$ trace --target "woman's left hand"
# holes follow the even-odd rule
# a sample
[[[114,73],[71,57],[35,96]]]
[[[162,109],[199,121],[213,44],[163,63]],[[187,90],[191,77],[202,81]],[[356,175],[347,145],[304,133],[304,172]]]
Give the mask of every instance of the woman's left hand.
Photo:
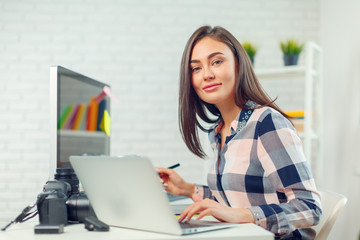
[[[254,218],[252,213],[249,209],[245,208],[233,208],[226,206],[224,206],[213,200],[209,199],[205,199],[194,203],[188,206],[181,214],[178,219],[179,222],[183,222],[184,218],[187,223],[195,214],[199,214],[196,219],[199,220],[205,216],[210,215],[218,220],[223,222],[236,223],[241,223],[250,222],[254,223]]]

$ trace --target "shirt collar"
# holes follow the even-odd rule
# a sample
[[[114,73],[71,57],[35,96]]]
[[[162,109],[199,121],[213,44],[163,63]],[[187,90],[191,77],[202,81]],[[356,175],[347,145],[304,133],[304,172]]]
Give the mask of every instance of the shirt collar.
[[[231,134],[233,134],[236,132],[240,131],[245,125],[247,121],[252,113],[254,108],[256,108],[258,104],[250,100],[248,100],[244,107],[239,113],[236,117],[232,122],[230,128]],[[214,127],[215,135],[219,134],[219,133],[224,125],[222,117],[215,123]]]

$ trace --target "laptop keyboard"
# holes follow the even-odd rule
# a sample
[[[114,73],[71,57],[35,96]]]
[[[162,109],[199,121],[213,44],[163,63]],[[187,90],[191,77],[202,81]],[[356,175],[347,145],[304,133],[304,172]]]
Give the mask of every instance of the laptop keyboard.
[[[210,222],[198,220],[191,220],[189,223],[185,222],[183,222],[179,223],[183,234],[189,234],[201,232],[214,230],[231,227],[231,226],[235,226],[236,224],[225,223],[221,222]]]
[[[203,224],[190,223],[184,222],[180,222],[182,223],[179,223],[181,227],[181,228],[186,229],[193,228],[197,228],[207,226]]]

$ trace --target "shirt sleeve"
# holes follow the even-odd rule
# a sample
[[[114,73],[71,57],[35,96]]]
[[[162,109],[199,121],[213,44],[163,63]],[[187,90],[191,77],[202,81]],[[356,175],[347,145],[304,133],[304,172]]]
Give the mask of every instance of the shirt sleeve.
[[[310,170],[304,155],[301,141],[296,131],[290,122],[278,112],[273,112],[266,115],[262,121],[258,123],[256,132],[257,138],[257,155],[267,177],[277,192],[280,203],[267,204],[249,207],[254,216],[256,224],[274,233],[281,235],[290,233],[296,229],[303,228],[318,224],[322,213],[320,201],[320,196],[317,190]]]
[[[207,198],[215,200],[213,195],[212,195],[211,191],[209,187],[204,185],[195,184],[195,189],[194,196],[195,194],[198,199],[205,199]]]

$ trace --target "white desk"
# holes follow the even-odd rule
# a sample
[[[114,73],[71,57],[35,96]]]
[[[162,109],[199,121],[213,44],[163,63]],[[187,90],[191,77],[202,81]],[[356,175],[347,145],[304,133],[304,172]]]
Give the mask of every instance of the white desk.
[[[164,234],[142,231],[111,227],[109,232],[91,232],[85,229],[83,224],[78,224],[66,226],[64,229],[64,233],[58,234],[34,234],[34,227],[39,221],[36,219],[29,222],[19,223],[12,226],[4,232],[0,230],[0,240],[43,240],[47,239],[56,240],[67,240],[71,239],[82,240],[112,240],[129,239],[133,240],[148,239],[170,240],[179,239],[187,239],[185,240],[193,239],[200,240],[214,239],[239,240],[243,239],[250,240],[273,240],[275,235],[258,226],[250,223],[246,224],[239,224],[239,226],[225,229],[183,236],[176,236]]]

